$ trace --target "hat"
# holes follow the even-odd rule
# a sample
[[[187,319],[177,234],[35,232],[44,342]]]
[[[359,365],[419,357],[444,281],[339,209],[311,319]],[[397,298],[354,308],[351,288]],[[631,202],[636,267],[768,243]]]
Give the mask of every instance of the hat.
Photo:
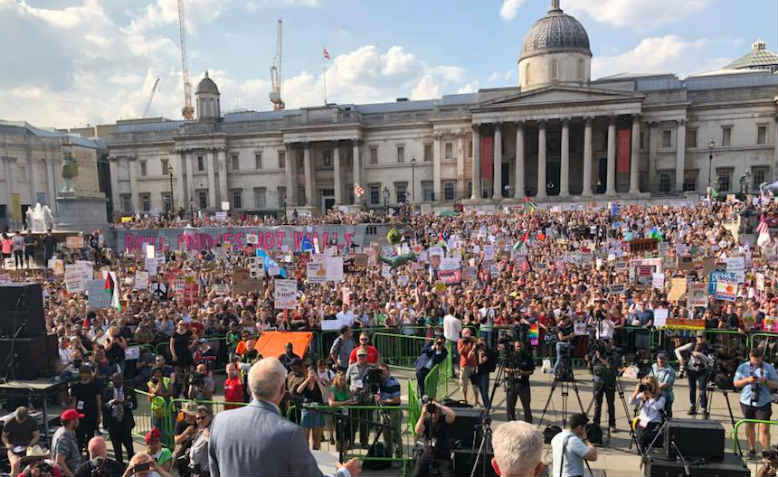
[[[160,440],[161,438],[161,433],[159,429],[155,427],[145,434],[144,441],[145,439],[146,444],[148,444],[153,440]]]
[[[356,356],[367,356],[367,351],[363,349],[359,349],[356,354],[358,355]]]
[[[50,452],[44,449],[38,445],[26,448],[26,455],[20,459],[19,464],[20,468],[24,468],[36,462],[44,459],[50,456]]]
[[[61,413],[60,417],[60,421],[69,421],[79,419],[83,419],[85,416],[74,409],[66,409]]]
[[[181,411],[186,414],[195,415],[197,412],[197,404],[194,402],[186,402],[182,407]]]

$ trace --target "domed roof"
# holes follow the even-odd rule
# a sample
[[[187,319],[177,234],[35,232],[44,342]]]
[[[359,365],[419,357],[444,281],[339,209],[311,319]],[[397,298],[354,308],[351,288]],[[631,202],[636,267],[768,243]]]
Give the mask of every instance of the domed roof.
[[[551,8],[546,15],[537,21],[530,29],[525,39],[520,59],[522,59],[544,53],[565,52],[577,52],[592,56],[587,32],[581,23],[573,17],[563,12],[559,5],[559,0],[552,0]]]
[[[205,76],[199,83],[195,94],[214,94],[218,95],[220,94],[217,86],[214,81],[209,78],[208,71],[206,71]]]
[[[752,45],[752,50],[747,54],[739,58],[724,68],[730,69],[761,69],[775,71],[778,69],[778,54],[768,50],[766,42],[757,39]]]

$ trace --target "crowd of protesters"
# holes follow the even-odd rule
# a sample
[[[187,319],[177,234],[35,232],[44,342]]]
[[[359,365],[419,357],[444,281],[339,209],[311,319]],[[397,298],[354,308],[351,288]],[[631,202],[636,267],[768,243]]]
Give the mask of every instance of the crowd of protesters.
[[[66,454],[85,449],[98,428],[108,429],[118,461],[134,458],[130,438],[133,426],[134,388],[167,401],[178,397],[209,402],[220,387],[227,402],[249,401],[245,371],[262,356],[256,346],[258,336],[269,330],[320,332],[323,322],[346,317],[351,324],[330,341],[315,339],[308,350],[296,353],[290,345],[280,359],[289,372],[287,401],[335,407],[376,402],[390,406],[399,404],[399,386],[386,364],[394,364],[379,344],[370,342],[373,331],[430,339],[416,363],[417,386],[422,395],[425,373],[440,360],[440,352],[451,353],[467,401],[467,388],[472,386],[476,405],[488,406],[489,375],[503,336],[513,337],[534,360],[553,359],[561,342],[569,344],[573,355],[591,361],[590,343],[614,340],[630,355],[646,347],[656,309],[666,309],[670,318],[704,319],[705,328],[772,331],[773,319],[778,318],[776,240],[745,245],[735,236],[757,234],[757,225],[778,211],[772,200],[755,203],[707,201],[685,206],[628,206],[604,208],[540,209],[529,203],[504,212],[454,214],[447,216],[409,214],[394,245],[364,244],[337,254],[367,254],[367,267],[348,270],[341,282],[308,283],[305,264],[312,252],[286,251],[274,256],[289,277],[298,279],[297,308],[275,310],[272,276],[249,292],[233,281],[235,270],[247,269],[252,250],[210,251],[157,250],[158,264],[146,287],[134,288],[135,271],[145,269],[145,256],[113,249],[98,233],[89,237],[82,250],[51,250],[51,256],[69,263],[82,258],[117,275],[121,306],[91,310],[84,293],[68,293],[61,276],[42,269],[18,270],[16,280],[35,279],[44,284],[46,329],[58,339],[57,378],[69,384],[61,402],[74,410],[73,443]],[[147,434],[148,453],[167,472],[172,458],[187,454],[193,465],[179,472],[203,471],[210,406],[185,408],[175,431],[176,449],[161,450],[159,429]],[[744,256],[747,265],[734,301],[717,300],[712,294],[704,306],[688,306],[686,297],[668,297],[673,277],[704,283],[707,262],[719,265],[732,256]],[[315,219],[294,216],[292,220],[236,216],[220,221],[210,216],[192,219],[135,217],[117,223],[115,227],[148,228],[193,226],[381,223],[381,214],[334,212]],[[294,416],[304,428],[312,449],[330,439],[344,448],[366,446],[370,429],[360,425],[343,432],[333,415],[305,410]],[[649,253],[664,262],[663,284],[639,283],[631,259],[646,257],[631,251],[630,242],[651,237],[658,245]],[[459,262],[460,277],[443,280],[432,248]],[[363,393],[363,380],[369,367],[379,369],[382,383],[377,397]],[[195,295],[183,293],[173,282],[184,279],[197,285]],[[682,333],[667,342],[668,351],[690,340]],[[386,445],[400,455],[399,437],[390,432]],[[413,251],[411,260],[397,265],[390,257]],[[372,420],[369,410],[355,416],[364,424]],[[131,358],[127,349],[149,344]],[[739,220],[743,225],[733,233],[731,225]],[[226,371],[224,385],[215,375]],[[217,345],[205,337],[220,337]],[[610,286],[624,285],[616,294]]]

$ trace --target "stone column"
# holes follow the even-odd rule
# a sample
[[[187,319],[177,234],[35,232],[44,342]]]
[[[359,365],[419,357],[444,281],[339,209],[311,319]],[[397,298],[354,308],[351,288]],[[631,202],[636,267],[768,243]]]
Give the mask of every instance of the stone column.
[[[569,137],[569,120],[565,118],[562,122],[561,155],[560,180],[560,197],[569,197],[569,171],[570,159],[569,154],[570,150]]]
[[[464,145],[465,139],[465,134],[461,133],[458,137],[457,142],[457,179],[455,191],[455,199],[462,198],[466,189],[465,184],[465,160],[466,150]],[[444,197],[435,197],[439,201],[444,200]]]
[[[472,177],[472,187],[471,200],[477,200],[481,199],[480,152],[480,125],[476,124],[472,126],[473,136],[472,134],[473,148]]]
[[[29,195],[30,199],[29,203],[33,207],[37,201],[37,193],[40,189],[38,169],[38,165],[41,161],[34,160],[28,156],[26,160],[27,168],[29,172],[29,183],[28,181],[29,189]]]
[[[311,159],[310,143],[304,143],[304,163],[305,185],[305,207],[313,207],[313,173]]]
[[[640,115],[634,115],[632,125],[630,169],[630,183],[629,194],[639,194],[640,190],[639,183],[640,132]]]
[[[112,157],[109,160],[110,177],[111,187],[111,197],[114,213],[120,210],[120,195],[118,177],[119,171],[118,162],[118,158]],[[47,167],[49,186],[49,191],[51,191],[52,172],[50,167]],[[51,161],[47,159],[47,166],[50,166]],[[53,199],[49,199],[50,203]]]
[[[296,157],[293,157],[294,151],[289,144],[285,144],[285,181],[287,192],[287,206],[297,206],[296,197],[296,173],[295,169],[296,163]]]
[[[441,161],[443,154],[441,137],[439,133],[434,136],[433,149],[433,189],[434,199],[438,201],[441,200]]]
[[[12,202],[12,195],[14,188],[14,184],[13,171],[15,160],[9,157],[2,158],[4,172],[6,189],[6,194],[7,216],[9,220],[12,215],[13,211],[11,210]]]
[[[593,121],[591,117],[585,118],[584,143],[583,177],[583,185],[582,196],[592,196],[592,123]]]
[[[217,202],[216,187],[215,170],[216,166],[215,161],[215,155],[214,150],[209,150],[207,153],[206,160],[207,164],[208,186],[209,208],[218,209],[219,205]]]
[[[515,155],[516,159],[515,170],[515,187],[514,196],[516,199],[525,197],[526,190],[525,183],[525,151],[523,122],[516,122],[516,151]]]
[[[502,151],[503,147],[502,142],[502,135],[503,123],[495,123],[494,135],[493,176],[493,200],[497,201],[503,199],[502,188]]]
[[[546,156],[547,152],[546,137],[546,123],[541,121],[538,125],[538,156],[537,191],[536,198],[543,198],[547,197],[546,187],[547,183],[546,172]]]
[[[182,157],[187,165],[186,169],[187,185],[187,201],[184,207],[193,210],[196,202],[195,193],[195,185],[193,176],[196,169],[196,165],[195,163],[196,159],[194,153],[182,152]]]
[[[353,158],[352,162],[353,172],[353,181],[355,185],[358,184],[365,190],[365,193],[368,193],[367,186],[361,183],[361,173],[360,150],[359,143],[357,139],[353,140],[352,151]],[[354,203],[355,205],[359,203],[359,199],[354,194]]]
[[[181,209],[188,209],[188,204],[186,194],[185,178],[187,173],[187,167],[185,154],[182,150],[179,154],[178,166],[176,170],[177,174],[176,176],[177,184],[176,188],[178,207]],[[172,204],[173,210],[176,211],[176,197],[173,197]]]
[[[616,192],[615,184],[616,160],[616,130],[615,117],[612,115],[609,119],[607,143],[607,166],[606,189],[606,195],[614,195]]]
[[[127,162],[129,171],[130,181],[130,189],[132,208],[132,213],[141,209],[139,202],[139,195],[137,179],[138,172],[137,171],[137,157],[128,157]]]
[[[230,202],[230,198],[226,162],[226,149],[216,149],[216,155],[217,159],[216,163],[218,168],[219,178],[219,192],[220,202],[216,206],[217,210],[221,210],[221,202],[224,201]]]
[[[342,205],[343,201],[343,193],[342,180],[341,173],[342,175],[341,167],[340,148],[338,143],[336,143],[333,153],[334,177],[335,201],[335,205]]]
[[[48,204],[52,211],[55,211],[56,204],[55,161],[52,159],[45,159],[47,178],[47,198]],[[115,199],[114,204],[118,203],[118,163],[114,160],[111,164],[112,168],[111,176],[112,183],[112,193]],[[116,181],[117,185],[114,190],[113,186],[114,181]],[[115,170],[117,174],[113,174]]]
[[[649,187],[649,192],[656,192],[658,188],[656,171],[657,151],[657,128],[658,124],[655,122],[649,122],[649,161],[648,165]]]
[[[675,186],[676,192],[683,192],[683,185],[685,174],[685,163],[686,121],[682,119],[676,122],[676,163]]]

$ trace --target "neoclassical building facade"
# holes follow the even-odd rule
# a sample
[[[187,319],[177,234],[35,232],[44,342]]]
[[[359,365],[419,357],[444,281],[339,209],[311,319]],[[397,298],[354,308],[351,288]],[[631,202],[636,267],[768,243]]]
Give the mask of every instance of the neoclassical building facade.
[[[189,122],[154,119],[119,121],[104,139],[109,150],[113,207],[120,212],[164,211],[172,204],[175,209],[220,210],[224,204],[235,211],[271,211],[295,206],[317,212],[341,205],[380,207],[406,202],[444,204],[460,201],[500,204],[532,197],[537,201],[641,199],[655,196],[704,193],[708,186],[727,192],[752,191],[762,182],[775,180],[778,161],[776,138],[778,78],[775,74],[778,58],[757,41],[751,52],[722,70],[680,78],[674,74],[620,75],[592,80],[590,40],[583,25],[560,8],[559,0],[552,0],[549,11],[529,30],[517,63],[519,85],[419,101],[398,98],[396,102],[376,104],[340,104],[280,111],[221,113],[219,88],[206,74],[196,91],[197,119]],[[356,184],[365,194],[355,197]]]

